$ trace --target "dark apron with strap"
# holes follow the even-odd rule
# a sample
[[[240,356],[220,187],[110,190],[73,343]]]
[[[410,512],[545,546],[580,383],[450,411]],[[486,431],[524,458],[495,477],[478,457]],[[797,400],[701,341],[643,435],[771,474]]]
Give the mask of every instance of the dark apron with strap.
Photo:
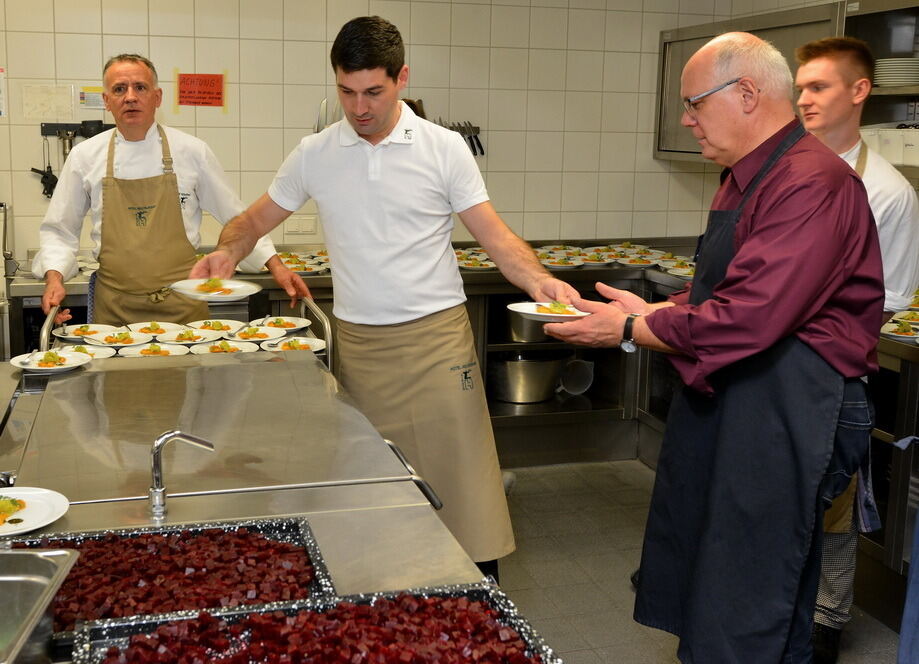
[[[664,437],[645,535],[635,609],[635,620],[680,636],[678,656],[683,663],[768,663],[809,661],[809,616],[814,612],[819,544],[814,538],[815,524],[822,515],[818,494],[834,448],[834,437],[844,392],[844,378],[796,336],[788,336],[767,349],[713,373],[709,378],[715,394],[711,397],[685,387],[674,396]],[[711,210],[692,286],[690,303],[698,305],[710,298],[734,256],[734,231],[745,204],[780,157],[805,134],[801,125],[782,141],[749,185],[737,210]],[[805,652],[801,659],[787,653]]]

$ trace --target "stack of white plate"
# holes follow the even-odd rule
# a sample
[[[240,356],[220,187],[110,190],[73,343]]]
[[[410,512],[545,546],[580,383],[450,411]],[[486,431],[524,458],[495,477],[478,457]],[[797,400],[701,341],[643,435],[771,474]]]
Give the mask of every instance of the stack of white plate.
[[[876,61],[874,83],[879,86],[902,86],[919,84],[919,58],[892,58],[880,59]]]

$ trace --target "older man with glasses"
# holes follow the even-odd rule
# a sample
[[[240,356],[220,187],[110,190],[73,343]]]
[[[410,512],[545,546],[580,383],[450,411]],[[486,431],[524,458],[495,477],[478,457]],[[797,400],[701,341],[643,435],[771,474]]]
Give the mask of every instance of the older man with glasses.
[[[682,122],[698,140],[704,156],[727,169],[722,185],[715,194],[692,285],[666,302],[651,304],[628,292],[596,285],[609,304],[578,299],[573,304],[593,314],[576,322],[546,325],[546,331],[567,341],[611,347],[624,341],[668,353],[685,384],[672,401],[645,534],[634,619],[680,637],[677,655],[682,662],[742,662],[746,664],[811,661],[810,635],[818,576],[822,512],[828,500],[845,489],[865,450],[864,428],[871,426],[862,376],[878,368],[875,350],[884,294],[880,250],[864,187],[854,172],[799,124],[792,103],[792,77],[784,57],[770,44],[748,33],[728,33],[711,40],[687,61],[681,80],[685,109]]]

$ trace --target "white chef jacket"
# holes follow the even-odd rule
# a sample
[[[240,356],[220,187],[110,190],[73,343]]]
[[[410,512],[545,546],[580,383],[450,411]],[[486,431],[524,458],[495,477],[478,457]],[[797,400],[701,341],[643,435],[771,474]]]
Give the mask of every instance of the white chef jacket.
[[[870,147],[862,178],[877,227],[882,257],[885,289],[884,311],[899,311],[907,309],[919,282],[919,199],[915,190],[900,172]],[[859,155],[861,140],[853,148],[839,155],[854,169]]]
[[[400,119],[389,135],[374,146],[359,136],[345,119],[316,134],[304,137],[282,165],[267,192],[273,201],[286,210],[298,210],[310,197],[316,201],[333,269],[334,311],[336,318],[358,324],[387,325],[408,322],[462,303],[466,300],[451,242],[454,212],[461,212],[489,199],[484,182],[468,146],[459,134],[419,118],[402,101]]]
[[[120,179],[139,179],[163,174],[161,142],[155,122],[141,141],[128,141],[115,129],[103,132],[75,145],[62,168],[56,188],[40,228],[40,248],[32,264],[33,275],[41,280],[49,269],[59,271],[66,281],[77,273],[76,255],[79,249],[81,227],[87,211],[91,211],[92,223],[91,238],[94,244],[93,253],[98,258],[101,239],[102,207],[102,181],[106,171],[107,153],[112,131],[116,132],[113,176]],[[188,239],[193,247],[199,247],[202,210],[207,211],[223,225],[246,208],[226,181],[223,169],[208,145],[198,138],[164,125],[177,178],[181,210]],[[260,239],[255,248],[242,265],[248,271],[257,271],[276,251],[270,239],[266,236]]]

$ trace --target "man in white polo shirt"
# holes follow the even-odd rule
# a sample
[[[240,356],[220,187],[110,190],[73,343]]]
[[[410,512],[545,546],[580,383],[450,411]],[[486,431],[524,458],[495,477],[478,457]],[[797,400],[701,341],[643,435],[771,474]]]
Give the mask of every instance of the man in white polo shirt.
[[[482,383],[465,306],[465,297],[450,239],[455,212],[509,280],[538,301],[557,300],[568,302],[576,293],[570,286],[550,276],[537,261],[531,248],[505,225],[491,205],[480,172],[461,136],[418,117],[398,98],[408,79],[402,40],[397,28],[380,17],[359,17],[342,26],[330,52],[345,119],[317,134],[306,136],[284,162],[267,192],[224,229],[216,251],[197,264],[191,277],[224,276],[256,240],[312,198],[316,201],[332,264],[338,336],[340,381],[382,435],[400,445],[418,471],[431,483],[444,502],[441,518],[484,572],[497,575],[497,559],[513,552],[514,542]]]

